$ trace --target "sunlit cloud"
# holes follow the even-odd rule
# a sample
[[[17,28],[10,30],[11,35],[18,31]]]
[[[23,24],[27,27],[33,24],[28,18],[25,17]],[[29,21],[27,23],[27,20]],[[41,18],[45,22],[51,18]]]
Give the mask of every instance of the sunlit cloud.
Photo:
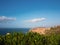
[[[3,16],[0,16],[0,23],[2,23],[14,21],[17,19],[15,18]]]
[[[43,21],[47,18],[36,18],[31,20],[27,20],[24,22],[27,22],[34,23]]]

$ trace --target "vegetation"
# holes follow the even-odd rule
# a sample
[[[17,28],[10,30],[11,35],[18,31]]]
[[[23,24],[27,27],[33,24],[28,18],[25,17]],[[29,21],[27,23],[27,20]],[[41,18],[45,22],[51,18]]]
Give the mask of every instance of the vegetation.
[[[55,27],[50,29],[51,32],[49,34],[49,31],[46,32],[46,35],[41,35],[37,33],[29,32],[25,34],[24,33],[20,33],[14,32],[13,34],[9,33],[8,33],[5,35],[0,35],[0,45],[60,45],[60,35],[59,31],[58,32],[57,34],[56,30],[59,30],[60,30],[60,27]],[[48,33],[47,34],[47,32],[48,32]]]
[[[60,34],[60,26],[55,26],[57,27],[51,27],[49,31],[48,29],[46,32],[46,34],[50,35],[53,34]]]

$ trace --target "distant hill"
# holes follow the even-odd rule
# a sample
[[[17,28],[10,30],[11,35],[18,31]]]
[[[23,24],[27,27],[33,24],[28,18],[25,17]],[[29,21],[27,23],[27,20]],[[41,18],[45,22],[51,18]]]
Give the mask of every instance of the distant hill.
[[[60,34],[60,26],[57,26],[48,28],[43,27],[39,27],[35,28],[29,30],[29,32],[36,32],[40,34],[51,34],[55,33],[56,34]]]
[[[29,31],[30,32],[36,32],[40,34],[45,34],[46,29],[47,30],[50,30],[50,28],[40,27],[36,27],[38,28],[34,28]]]

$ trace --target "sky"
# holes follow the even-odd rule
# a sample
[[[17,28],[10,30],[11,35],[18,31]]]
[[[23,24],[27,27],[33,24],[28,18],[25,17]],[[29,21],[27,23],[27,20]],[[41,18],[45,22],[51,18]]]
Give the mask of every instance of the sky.
[[[0,28],[26,28],[39,27],[49,27],[53,26],[60,25],[60,0],[0,0]]]

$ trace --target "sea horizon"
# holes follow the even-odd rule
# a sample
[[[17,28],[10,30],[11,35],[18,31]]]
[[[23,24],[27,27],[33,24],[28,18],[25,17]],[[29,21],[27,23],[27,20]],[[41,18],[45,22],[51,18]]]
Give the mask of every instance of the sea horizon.
[[[25,33],[29,31],[31,29],[29,28],[0,28],[0,35],[5,35],[7,33],[19,32]]]

